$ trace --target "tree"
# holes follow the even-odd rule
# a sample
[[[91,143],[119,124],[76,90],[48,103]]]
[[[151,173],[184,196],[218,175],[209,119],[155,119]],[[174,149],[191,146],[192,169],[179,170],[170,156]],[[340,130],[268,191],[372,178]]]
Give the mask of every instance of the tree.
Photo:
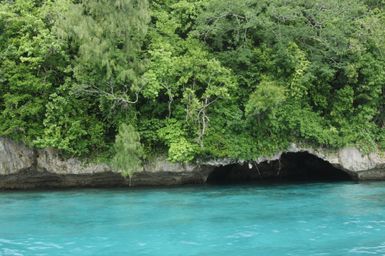
[[[42,135],[43,127],[43,118],[49,96],[59,85],[63,83],[67,61],[63,43],[55,37],[51,31],[54,21],[50,16],[51,6],[40,1],[17,0],[15,1],[1,1],[0,6],[0,119],[0,136],[8,136],[14,139],[21,140],[31,145],[36,138]]]
[[[43,124],[44,124],[43,135],[34,141],[35,145],[42,147],[51,147],[59,149],[66,154],[70,156],[87,156],[90,158],[108,149],[104,140],[105,130],[105,125],[97,117],[93,112],[93,105],[86,100],[77,97],[68,89],[68,85],[65,85],[49,96],[49,101],[46,106],[46,112]]]
[[[68,40],[75,55],[72,68],[76,82],[75,89],[80,93],[92,94],[112,102],[111,107],[116,103],[121,106],[137,102],[140,89],[138,78],[144,67],[141,57],[141,48],[147,29],[147,25],[149,21],[148,4],[147,0],[103,0],[99,1],[87,0],[73,2],[64,0],[59,2],[62,6],[62,14],[58,14],[59,23],[56,30],[58,35]]]
[[[170,1],[169,7],[156,4],[154,15],[156,22],[150,30],[151,41],[148,52],[149,66],[143,77],[145,85],[143,95],[151,100],[167,98],[167,118],[179,118],[181,111],[177,112],[173,109],[183,108],[184,120],[188,125],[193,134],[196,143],[202,148],[204,147],[204,140],[209,124],[209,110],[216,102],[230,97],[230,92],[235,85],[235,77],[230,70],[222,66],[219,60],[215,59],[201,43],[190,34],[194,27],[193,22],[199,11],[202,1]]]
[[[138,171],[142,168],[141,164],[143,155],[143,150],[142,146],[140,142],[140,136],[134,127],[130,124],[122,124],[119,128],[119,132],[116,137],[115,143],[114,145],[115,155],[112,160],[113,167],[120,171],[125,176],[129,177],[131,183],[131,178],[134,173]]]
[[[28,143],[33,146],[57,148],[68,155],[83,157],[97,156],[112,157],[111,148],[115,141],[115,163],[124,174],[139,170],[143,154],[162,154],[168,151],[168,159],[175,162],[187,162],[205,158],[253,159],[285,149],[290,142],[313,144],[329,147],[358,146],[366,151],[375,150],[378,145],[385,147],[385,31],[385,17],[384,0],[291,0],[110,0],[22,0],[0,1],[0,136],[8,136]]]
[[[280,0],[266,1],[262,0],[238,1],[211,0],[206,2],[206,6],[198,17],[197,33],[214,55],[225,67],[229,67],[237,76],[239,85],[236,92],[239,96],[240,108],[246,101],[246,112],[250,113],[260,100],[266,85],[263,78],[267,77],[286,88],[286,96],[284,101],[279,100],[283,94],[277,91],[276,96],[270,97],[269,103],[275,106],[272,113],[280,113],[278,124],[276,116],[265,115],[260,125],[246,128],[245,133],[259,134],[264,130],[269,132],[263,136],[295,136],[294,140],[303,140],[308,143],[316,143],[339,147],[348,144],[361,144],[367,140],[373,145],[381,125],[382,120],[384,77],[384,43],[385,36],[381,27],[384,16],[381,1],[370,1],[348,0],[341,1],[325,0],[308,1],[302,0],[290,1]],[[344,99],[341,95],[349,95],[349,99]],[[286,125],[291,122],[299,125]],[[282,104],[274,104],[275,100]],[[266,140],[259,136],[258,140]]]

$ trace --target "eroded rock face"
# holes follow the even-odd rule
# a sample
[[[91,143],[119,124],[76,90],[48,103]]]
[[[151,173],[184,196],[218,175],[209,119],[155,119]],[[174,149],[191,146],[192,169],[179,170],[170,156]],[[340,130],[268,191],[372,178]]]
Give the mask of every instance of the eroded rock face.
[[[200,184],[204,183],[208,175],[210,167],[201,168],[199,165],[171,163],[164,157],[159,157],[144,165],[142,170],[135,173],[130,180],[114,170],[109,165],[104,164],[85,163],[75,158],[64,159],[56,150],[50,149],[38,150],[29,148],[21,144],[16,143],[8,139],[0,138],[0,189],[52,188],[69,187],[108,187],[131,186],[160,186],[190,184]]]
[[[385,157],[377,152],[365,155],[355,148],[350,147],[336,150],[318,148],[302,147],[293,144],[286,150],[270,157],[262,157],[253,161],[221,159],[192,164],[181,164],[171,163],[164,157],[159,157],[144,165],[143,169],[134,174],[130,180],[122,176],[106,164],[100,164],[84,163],[78,159],[73,158],[67,159],[62,158],[55,150],[49,149],[41,150],[31,149],[23,145],[4,138],[0,138],[0,189],[38,188],[55,187],[92,187],[115,186],[156,186],[190,184],[201,184],[206,183],[208,176],[217,167],[237,164],[250,167],[279,160],[283,154],[301,152],[305,152],[315,156],[331,164],[335,167],[346,172],[354,178],[360,180],[385,180]]]
[[[21,144],[16,143],[8,139],[4,138],[0,138],[0,175],[8,175],[17,173],[24,170],[30,169],[36,164],[35,160],[34,151]]]
[[[382,153],[371,153],[366,155],[362,153],[357,149],[352,147],[347,147],[337,150],[305,148],[298,147],[293,143],[286,152],[307,152],[316,156],[330,163],[337,168],[345,171],[355,177],[359,180],[381,180],[385,179],[385,155]]]
[[[303,152],[311,154],[331,164],[335,167],[344,171],[351,175],[353,179],[364,180],[385,180],[385,152],[371,153],[366,155],[360,152],[357,148],[351,147],[347,147],[337,150],[321,148],[302,147],[292,143],[287,150],[278,153],[272,156],[258,158],[254,161],[246,162],[252,165],[257,165],[266,162],[270,162],[278,160],[284,155],[282,154]],[[245,164],[245,161],[240,160],[236,161],[233,161],[229,159],[223,159],[221,160],[214,160],[206,162],[205,164],[216,166],[225,166],[233,164]]]
[[[71,174],[76,175],[96,174],[99,173],[114,172],[108,165],[104,164],[94,164],[84,163],[78,159],[74,158],[65,159],[60,156],[56,150],[50,149],[46,149],[42,150],[37,150],[36,157],[36,171],[44,171],[56,174],[63,175]]]

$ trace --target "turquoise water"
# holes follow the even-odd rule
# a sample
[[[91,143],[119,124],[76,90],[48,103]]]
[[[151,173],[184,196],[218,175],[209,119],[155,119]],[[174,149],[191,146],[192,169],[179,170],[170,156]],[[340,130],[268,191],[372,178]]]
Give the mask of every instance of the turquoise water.
[[[315,183],[313,184],[296,184],[208,187],[203,186],[171,189],[101,190],[82,190],[39,192],[0,192],[0,255],[94,255],[222,255],[308,255],[385,255],[385,183]]]

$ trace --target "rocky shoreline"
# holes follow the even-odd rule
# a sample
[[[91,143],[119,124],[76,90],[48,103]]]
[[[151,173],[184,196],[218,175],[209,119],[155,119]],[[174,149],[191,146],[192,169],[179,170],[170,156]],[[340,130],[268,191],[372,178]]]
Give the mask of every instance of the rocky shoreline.
[[[349,175],[353,180],[385,180],[385,157],[377,152],[365,155],[355,148],[345,148],[338,150],[316,149],[299,147],[293,144],[285,151],[270,157],[259,158],[254,161],[234,161],[227,159],[213,160],[195,164],[183,164],[171,163],[164,158],[160,157],[144,165],[142,170],[138,171],[129,179],[122,176],[106,164],[100,164],[84,163],[76,158],[64,159],[54,149],[31,149],[24,145],[5,138],[0,138],[0,189],[62,188],[73,187],[110,187],[129,186],[133,187],[142,186],[166,186],[190,184],[205,184],[214,172],[221,174],[221,170],[229,166],[236,167],[232,172],[247,177],[263,179],[279,176],[284,177],[291,174],[283,168],[281,172],[281,165],[290,164],[284,162],[285,154],[292,154],[303,153]]]

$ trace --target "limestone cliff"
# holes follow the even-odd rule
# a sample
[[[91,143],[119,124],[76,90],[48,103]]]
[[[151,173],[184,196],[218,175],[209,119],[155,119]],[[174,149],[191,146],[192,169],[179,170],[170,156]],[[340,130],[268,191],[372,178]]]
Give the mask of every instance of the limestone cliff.
[[[38,150],[29,148],[24,145],[5,138],[0,138],[0,188],[7,189],[53,187],[91,187],[114,186],[149,186],[195,184],[203,184],[214,169],[223,166],[238,164],[250,167],[279,160],[283,154],[302,152],[306,152],[319,158],[329,163],[335,167],[349,174],[353,179],[364,180],[385,180],[385,157],[378,153],[373,153],[365,155],[355,148],[345,148],[338,150],[328,150],[330,149],[300,147],[293,144],[285,151],[270,157],[264,157],[248,162],[225,159],[215,160],[192,164],[177,164],[168,162],[165,158],[158,158],[144,165],[143,169],[134,174],[129,185],[128,180],[106,164],[100,164],[84,163],[78,159],[73,158],[65,159],[60,156],[57,151],[50,149]]]

